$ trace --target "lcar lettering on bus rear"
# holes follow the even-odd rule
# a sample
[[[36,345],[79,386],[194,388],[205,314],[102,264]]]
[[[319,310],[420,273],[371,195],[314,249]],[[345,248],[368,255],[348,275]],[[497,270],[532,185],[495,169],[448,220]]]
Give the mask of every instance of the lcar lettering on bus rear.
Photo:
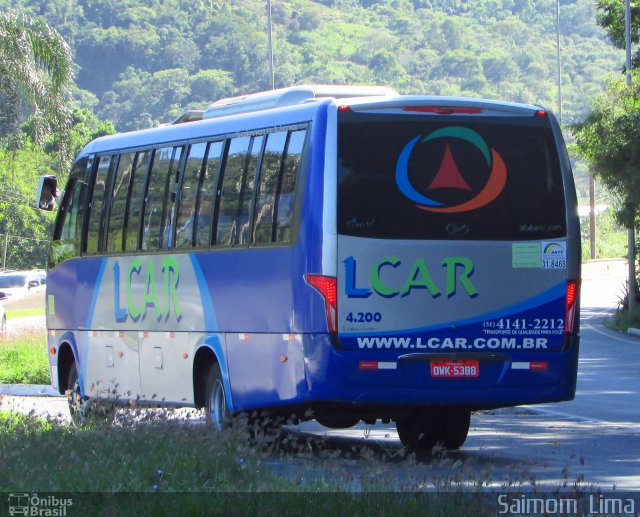
[[[174,257],[164,257],[160,264],[160,282],[156,273],[155,263],[153,259],[148,260],[145,265],[137,258],[132,261],[125,275],[125,286],[126,308],[121,307],[120,296],[120,264],[117,259],[113,264],[114,284],[114,308],[116,321],[125,322],[129,316],[135,322],[145,318],[149,309],[153,308],[154,314],[157,320],[168,319],[173,308],[176,320],[181,320],[181,309],[178,298],[177,289],[179,282],[179,263]]]
[[[475,267],[473,262],[465,257],[444,257],[441,262],[444,272],[440,271],[440,276],[444,277],[440,283],[436,283],[432,274],[423,258],[416,259],[409,267],[402,268],[403,262],[397,257],[388,257],[377,262],[373,267],[370,273],[370,282],[372,289],[356,286],[356,260],[352,255],[343,261],[345,269],[345,294],[350,298],[368,298],[373,292],[388,299],[399,295],[403,297],[409,296],[414,289],[426,290],[434,299],[444,293],[448,298],[456,295],[458,286],[461,286],[469,297],[476,297],[479,293],[471,281]],[[391,284],[384,274],[397,269],[404,279],[399,282]]]

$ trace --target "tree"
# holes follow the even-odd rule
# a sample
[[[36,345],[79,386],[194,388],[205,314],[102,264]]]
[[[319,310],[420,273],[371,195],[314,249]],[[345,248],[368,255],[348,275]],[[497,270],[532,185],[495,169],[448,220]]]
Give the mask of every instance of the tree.
[[[20,123],[31,113],[33,120],[33,137],[37,143],[41,143],[47,135],[55,133],[62,138],[60,151],[64,154],[67,148],[63,137],[68,134],[70,121],[67,107],[73,75],[71,52],[64,39],[41,18],[32,18],[23,14],[3,13],[0,17],[0,138],[6,144],[19,142]]]
[[[146,128],[170,121],[178,116],[184,110],[183,106],[188,103],[190,92],[188,71],[181,69],[168,69],[152,73],[129,67],[118,82],[113,84],[113,91],[104,96],[104,100],[98,115],[104,118],[112,118],[119,130],[132,130]]]
[[[36,208],[35,199],[36,184],[40,175],[56,175],[62,189],[66,182],[68,170],[61,168],[69,165],[59,163],[58,140],[56,135],[48,137],[44,146],[35,144],[32,139],[33,121],[31,117],[28,122],[22,126],[18,138],[22,139],[20,148],[12,152],[0,149],[0,230],[0,250],[3,250],[5,234],[8,235],[7,267],[18,269],[26,269],[45,266],[50,237],[49,233],[55,218],[54,212],[46,212]],[[116,132],[111,121],[101,121],[88,110],[76,109],[71,116],[70,139],[71,145],[70,152],[76,153],[90,141],[101,136]]]
[[[70,120],[69,149],[69,153],[73,158],[77,155],[87,143],[97,138],[115,133],[116,131],[113,123],[109,120],[99,120],[97,116],[87,109],[75,108],[72,113]],[[53,135],[48,138],[43,147],[46,154],[52,157],[50,165],[57,175],[60,182],[65,184],[67,176],[68,163],[60,163],[54,158],[59,154],[60,139],[57,135]],[[28,124],[23,127],[27,134],[32,134]]]
[[[625,79],[621,78],[610,84],[607,92],[596,99],[593,111],[584,122],[573,126],[576,136],[578,149],[588,162],[594,172],[619,201],[619,207],[615,214],[619,223],[628,228],[637,227],[640,205],[640,74],[634,74],[632,86],[627,86]]]
[[[620,0],[598,0],[597,7],[597,21],[599,25],[605,29],[612,42],[618,49],[626,49],[625,32],[625,3]],[[631,4],[631,39],[632,43],[637,44],[640,40],[640,6]],[[631,62],[634,69],[640,65],[640,50],[637,50]]]
[[[229,72],[222,70],[200,70],[198,73],[190,77],[189,81],[191,92],[191,102],[198,102],[205,105],[219,99],[230,96],[234,93],[233,78]]]

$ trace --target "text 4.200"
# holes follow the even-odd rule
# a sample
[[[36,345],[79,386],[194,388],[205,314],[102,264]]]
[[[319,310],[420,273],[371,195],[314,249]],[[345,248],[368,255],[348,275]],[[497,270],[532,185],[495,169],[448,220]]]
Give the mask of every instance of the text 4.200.
[[[377,312],[361,312],[353,313],[349,312],[346,317],[346,321],[352,323],[363,323],[380,322],[382,318],[381,313]]]

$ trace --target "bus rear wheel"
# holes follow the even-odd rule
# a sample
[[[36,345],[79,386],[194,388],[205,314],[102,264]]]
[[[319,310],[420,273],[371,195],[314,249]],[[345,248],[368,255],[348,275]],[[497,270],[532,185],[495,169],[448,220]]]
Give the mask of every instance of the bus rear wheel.
[[[418,410],[398,419],[396,423],[398,434],[403,445],[412,450],[423,452],[429,452],[438,444],[449,450],[455,450],[461,447],[467,438],[470,425],[470,410],[458,408],[431,408]]]
[[[205,391],[205,411],[207,419],[207,423],[211,425],[216,431],[221,431],[230,426],[231,420],[231,414],[227,408],[226,397],[220,369],[218,365],[214,364],[211,368],[208,374]]]

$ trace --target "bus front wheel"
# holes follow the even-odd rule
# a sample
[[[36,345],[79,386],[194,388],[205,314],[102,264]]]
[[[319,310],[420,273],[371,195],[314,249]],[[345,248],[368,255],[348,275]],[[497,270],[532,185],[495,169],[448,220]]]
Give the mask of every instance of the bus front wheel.
[[[454,450],[460,448],[466,440],[470,425],[470,410],[457,408],[431,408],[418,410],[400,418],[396,422],[396,427],[402,444],[412,450],[423,452],[431,451],[436,444],[441,444],[445,449]]]
[[[82,397],[80,386],[76,363],[75,362],[71,364],[67,380],[67,389],[66,391],[70,415],[73,423],[78,424],[86,423],[88,410],[90,403],[87,397]]]
[[[226,398],[221,372],[218,365],[214,364],[210,370],[207,379],[205,395],[205,411],[208,423],[213,426],[215,430],[220,431],[229,426],[231,419],[231,415],[227,407]]]

